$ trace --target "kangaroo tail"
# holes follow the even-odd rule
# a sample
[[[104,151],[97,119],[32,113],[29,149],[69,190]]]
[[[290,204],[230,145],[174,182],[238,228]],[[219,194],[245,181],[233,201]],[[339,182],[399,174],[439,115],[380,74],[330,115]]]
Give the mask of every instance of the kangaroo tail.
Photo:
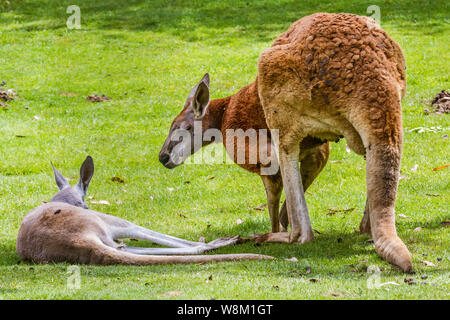
[[[126,252],[104,245],[91,257],[90,264],[109,265],[114,265],[118,264],[125,265],[144,265],[167,264],[183,264],[198,263],[221,262],[233,261],[254,260],[259,260],[274,259],[274,257],[257,254],[230,254],[208,255],[173,256],[141,255]]]

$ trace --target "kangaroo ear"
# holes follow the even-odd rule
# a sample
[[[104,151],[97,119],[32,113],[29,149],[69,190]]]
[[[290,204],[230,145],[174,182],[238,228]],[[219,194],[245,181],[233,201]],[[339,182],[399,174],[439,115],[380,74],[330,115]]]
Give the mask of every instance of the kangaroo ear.
[[[192,101],[191,106],[194,113],[194,118],[198,120],[203,118],[206,112],[209,102],[210,95],[209,94],[209,75],[207,72],[202,79],[197,85],[191,92]]]
[[[83,163],[80,169],[80,181],[79,179],[78,185],[81,191],[83,196],[86,195],[89,184],[92,177],[94,173],[94,165],[93,160],[91,156],[88,156],[84,162]]]
[[[51,161],[51,165],[53,170],[56,183],[60,191],[68,187],[70,187],[70,185],[66,178],[55,168],[52,162]]]
[[[209,89],[210,81],[209,75],[207,72],[203,77],[201,81],[202,82],[204,82],[208,87]]]

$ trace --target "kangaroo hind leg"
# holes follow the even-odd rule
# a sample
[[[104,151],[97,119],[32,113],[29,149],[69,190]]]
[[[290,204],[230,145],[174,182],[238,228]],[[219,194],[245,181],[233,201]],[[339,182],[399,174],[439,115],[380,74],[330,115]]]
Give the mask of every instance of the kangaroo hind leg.
[[[362,135],[366,149],[366,176],[367,182],[368,216],[372,235],[377,253],[384,259],[393,264],[398,266],[405,272],[412,272],[412,265],[410,253],[405,245],[397,235],[395,224],[395,213],[394,209],[399,179],[402,139],[402,133],[401,114],[399,100],[391,95],[389,100],[389,104],[380,106],[380,110],[388,109],[388,111],[376,113],[372,110],[367,119],[375,119],[370,124],[362,127]]]
[[[121,226],[117,226],[117,224],[111,228],[114,234],[114,239],[132,238],[136,239],[149,241],[156,244],[169,247],[170,248],[148,248],[128,247],[124,247],[126,251],[133,252],[133,253],[162,255],[167,254],[198,254],[206,251],[213,250],[218,248],[235,244],[239,241],[239,237],[226,237],[217,239],[208,243],[199,242],[195,242],[171,236],[144,228],[124,220],[120,219]]]

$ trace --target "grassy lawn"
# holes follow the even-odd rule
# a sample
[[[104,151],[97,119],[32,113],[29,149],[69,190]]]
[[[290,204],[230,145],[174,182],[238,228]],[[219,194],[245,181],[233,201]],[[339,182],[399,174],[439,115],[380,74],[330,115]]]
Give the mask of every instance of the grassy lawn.
[[[449,2],[444,0],[371,1],[294,1],[282,0],[262,1],[102,0],[17,0],[8,5],[0,0],[0,78],[17,91],[19,99],[11,102],[8,110],[0,110],[0,299],[377,299],[448,299],[450,286],[450,230],[442,222],[450,220],[449,168],[432,171],[436,167],[449,164],[449,115],[425,115],[423,110],[438,91],[450,88]],[[67,288],[67,264],[36,265],[20,262],[15,250],[15,240],[22,218],[33,208],[50,199],[57,189],[51,171],[50,160],[68,177],[77,177],[80,164],[89,153],[94,159],[97,168],[88,193],[96,200],[107,200],[112,205],[90,204],[90,208],[121,217],[157,231],[192,240],[204,237],[208,240],[229,235],[247,235],[267,232],[271,226],[267,210],[253,210],[267,201],[260,178],[233,165],[190,165],[167,170],[158,161],[158,153],[174,116],[178,114],[190,89],[206,71],[210,73],[212,98],[226,97],[255,79],[258,55],[295,20],[315,12],[347,12],[365,15],[370,3],[381,8],[381,25],[403,48],[407,60],[408,90],[403,102],[403,117],[405,132],[401,179],[396,207],[398,232],[410,250],[416,272],[413,286],[404,282],[405,275],[378,257],[369,238],[356,232],[363,212],[366,194],[364,158],[345,151],[345,140],[332,145],[330,162],[306,194],[313,227],[321,232],[314,242],[302,245],[270,244],[257,247],[247,244],[220,249],[217,253],[247,252],[274,255],[278,260],[217,264],[134,267],[116,266],[107,267],[81,266],[81,288],[77,290]],[[74,3],[81,8],[81,30],[68,30],[66,8]],[[381,268],[380,283],[395,282],[376,289],[368,289],[369,265]],[[89,103],[84,100],[90,94],[105,94],[112,99],[102,103]],[[329,207],[336,210],[356,208],[350,212],[327,215]],[[422,132],[409,130],[417,127],[439,128]],[[111,181],[114,175],[125,179],[123,184]],[[425,266],[423,260],[432,262],[435,266]],[[295,256],[299,262],[284,261]]]

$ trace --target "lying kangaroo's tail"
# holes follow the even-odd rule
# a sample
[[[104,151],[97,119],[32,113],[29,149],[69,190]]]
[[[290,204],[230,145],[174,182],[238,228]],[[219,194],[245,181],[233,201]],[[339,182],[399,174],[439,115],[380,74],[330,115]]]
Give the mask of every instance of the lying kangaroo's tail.
[[[142,255],[135,254],[122,251],[113,248],[105,245],[103,245],[96,253],[91,256],[90,264],[107,265],[114,265],[118,264],[125,265],[143,265],[166,264],[182,264],[197,263],[220,262],[232,261],[255,260],[275,259],[274,257],[257,254],[230,254],[208,255],[174,256]]]

